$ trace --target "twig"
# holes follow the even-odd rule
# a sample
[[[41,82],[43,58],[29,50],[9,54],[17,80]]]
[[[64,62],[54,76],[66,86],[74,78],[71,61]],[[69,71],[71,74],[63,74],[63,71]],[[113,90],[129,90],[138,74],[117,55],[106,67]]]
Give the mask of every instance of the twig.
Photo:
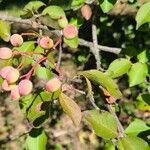
[[[29,19],[24,19],[16,17],[4,15],[0,15],[0,20],[2,20],[12,22],[23,24],[29,25],[34,28],[43,29],[41,30],[46,30],[51,33],[57,35],[59,38],[61,35],[61,34],[60,30],[49,30],[47,26],[39,24],[35,22],[37,24],[36,27],[33,27],[33,21]],[[119,54],[121,50],[121,48],[117,48],[100,45],[97,45],[98,49],[102,51],[108,52],[116,54]],[[83,39],[79,39],[79,45],[91,48],[92,50],[93,46],[93,43],[85,40]]]
[[[112,115],[113,115],[116,120],[118,124],[119,137],[124,137],[125,136],[124,131],[124,129],[117,116],[113,109],[111,104],[107,104],[107,106],[106,104],[107,108]]]
[[[61,61],[62,53],[62,49],[61,42],[59,48],[58,60],[57,65],[58,69],[59,69]]]
[[[96,25],[92,24],[92,34],[93,42],[93,46],[94,50],[93,48],[92,51],[95,57],[96,61],[97,69],[100,70],[101,70],[101,60],[98,48],[98,43],[97,36]]]

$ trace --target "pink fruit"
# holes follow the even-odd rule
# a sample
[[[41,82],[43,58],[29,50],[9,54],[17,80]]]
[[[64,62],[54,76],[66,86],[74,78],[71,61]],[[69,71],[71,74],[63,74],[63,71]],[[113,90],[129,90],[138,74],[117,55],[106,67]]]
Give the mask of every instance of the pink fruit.
[[[15,83],[19,78],[20,74],[18,70],[14,68],[12,69],[8,72],[6,76],[6,81],[7,79],[8,83]]]
[[[6,91],[11,91],[16,85],[15,84],[11,84],[9,85],[7,81],[8,80],[4,80],[2,84],[2,89]]]
[[[57,78],[52,78],[54,79],[50,79],[46,84],[46,90],[49,92],[54,92],[58,90],[61,86],[61,81]]]
[[[68,25],[64,28],[63,33],[64,37],[68,39],[71,39],[77,36],[78,32],[77,27],[73,25],[69,24],[71,25]]]
[[[19,100],[20,96],[18,86],[14,87],[11,91],[10,96],[12,100]]]
[[[21,35],[17,34],[13,34],[10,38],[10,41],[13,46],[21,46],[23,43],[23,39]]]
[[[10,59],[12,56],[12,50],[6,47],[2,47],[1,49],[0,47],[0,59]]]
[[[85,5],[81,7],[81,13],[83,17],[87,20],[89,20],[90,19],[92,15],[92,11],[89,5]]]
[[[7,75],[9,71],[13,69],[13,67],[11,66],[7,66],[3,68],[0,70],[0,75],[2,78],[6,78]]]
[[[53,47],[54,45],[53,40],[51,38],[47,37],[42,37],[39,42],[40,46],[45,49],[49,49]]]
[[[59,20],[58,18],[58,23],[61,28],[65,28],[68,24],[68,21],[66,17],[64,16],[62,16]]]
[[[22,80],[21,80],[18,86],[19,91],[20,95],[24,96],[30,94],[32,90],[33,86],[32,82],[30,80],[26,79]]]

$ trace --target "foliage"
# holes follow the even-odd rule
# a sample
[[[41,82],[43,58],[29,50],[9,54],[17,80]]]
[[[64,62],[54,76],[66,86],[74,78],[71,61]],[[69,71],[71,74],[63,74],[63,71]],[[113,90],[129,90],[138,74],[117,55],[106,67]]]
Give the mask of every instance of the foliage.
[[[144,113],[150,110],[149,77],[150,77],[149,66],[150,55],[149,51],[150,43],[149,35],[150,9],[150,2],[143,2],[133,1],[129,0],[126,4],[126,10],[131,16],[131,8],[137,12],[131,17],[125,16],[118,16],[117,11],[123,11],[119,2],[115,0],[105,0],[101,1],[97,0],[91,2],[84,0],[70,0],[62,1],[53,0],[49,1],[32,1],[26,2],[18,20],[14,17],[6,18],[0,17],[0,36],[1,40],[0,57],[0,75],[1,91],[9,94],[9,99],[13,101],[18,101],[21,110],[26,118],[32,125],[32,129],[28,134],[26,140],[26,149],[30,150],[35,149],[46,150],[48,143],[45,127],[50,119],[53,106],[57,103],[57,111],[60,107],[68,115],[76,127],[80,126],[82,122],[86,121],[93,130],[97,136],[103,139],[103,144],[106,149],[132,150],[149,150],[148,136],[142,137],[143,134],[149,132],[150,128],[146,119],[141,121],[134,113]],[[80,70],[71,78],[65,75],[60,63],[66,59],[60,59],[69,52],[73,61]],[[81,96],[84,100],[83,105],[80,101],[80,97],[74,96],[70,93],[74,91],[85,94],[93,106],[86,107],[85,96]],[[130,121],[125,121],[121,118],[124,114],[131,117]],[[83,83],[79,85],[72,82],[77,78]],[[85,9],[81,10],[85,5],[89,5]],[[8,46],[10,53],[5,51]],[[9,3],[2,1],[2,5]],[[77,97],[78,102],[72,98]],[[121,49],[120,53],[115,51]],[[21,25],[17,28],[17,23]],[[23,80],[25,84],[21,86]],[[104,45],[98,45],[99,42]]]

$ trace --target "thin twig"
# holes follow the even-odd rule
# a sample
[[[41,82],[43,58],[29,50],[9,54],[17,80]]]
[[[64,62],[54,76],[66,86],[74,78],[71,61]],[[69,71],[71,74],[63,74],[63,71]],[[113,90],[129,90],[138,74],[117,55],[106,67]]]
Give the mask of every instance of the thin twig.
[[[97,36],[97,32],[96,29],[97,31],[96,25],[92,24],[92,31],[93,45],[93,49],[94,47],[93,51],[92,51],[95,57],[96,61],[97,69],[100,70],[101,70],[101,58],[99,53],[98,44]]]
[[[62,55],[62,47],[61,42],[59,46],[59,51],[57,64],[58,70],[60,67]]]

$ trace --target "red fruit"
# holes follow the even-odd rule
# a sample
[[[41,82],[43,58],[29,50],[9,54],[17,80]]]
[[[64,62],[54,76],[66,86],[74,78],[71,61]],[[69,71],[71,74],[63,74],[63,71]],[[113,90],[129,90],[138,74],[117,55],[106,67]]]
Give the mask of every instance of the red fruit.
[[[2,47],[1,49],[0,47],[0,59],[10,59],[12,56],[12,50],[6,47]]]
[[[53,40],[51,38],[47,37],[42,37],[39,42],[40,46],[45,49],[49,49],[53,47],[54,45]]]
[[[7,81],[8,80],[4,80],[2,84],[2,89],[6,91],[11,91],[16,85],[15,84],[11,84],[9,85]]]
[[[2,78],[6,78],[7,75],[9,71],[13,69],[13,67],[11,66],[7,66],[3,68],[0,70],[0,75]]]
[[[24,96],[30,94],[33,88],[33,85],[31,81],[27,79],[23,79],[25,80],[21,80],[18,86],[19,91],[20,95]]]
[[[85,5],[81,7],[81,13],[83,17],[87,20],[89,20],[90,19],[92,15],[92,11],[89,5]]]
[[[57,78],[52,78],[54,79],[50,79],[46,84],[46,90],[49,92],[54,92],[58,90],[61,86],[61,81]]]
[[[6,81],[7,79],[8,83],[15,83],[18,79],[20,75],[19,71],[16,69],[14,68],[12,69],[8,72],[6,76]]]
[[[21,35],[17,34],[13,34],[10,38],[10,41],[13,46],[21,46],[23,43],[23,39]]]
[[[77,36],[78,32],[77,27],[73,25],[68,25],[64,28],[63,33],[64,37],[68,39],[71,39]]]
[[[19,100],[20,96],[18,86],[15,86],[11,91],[10,96],[12,100]]]

